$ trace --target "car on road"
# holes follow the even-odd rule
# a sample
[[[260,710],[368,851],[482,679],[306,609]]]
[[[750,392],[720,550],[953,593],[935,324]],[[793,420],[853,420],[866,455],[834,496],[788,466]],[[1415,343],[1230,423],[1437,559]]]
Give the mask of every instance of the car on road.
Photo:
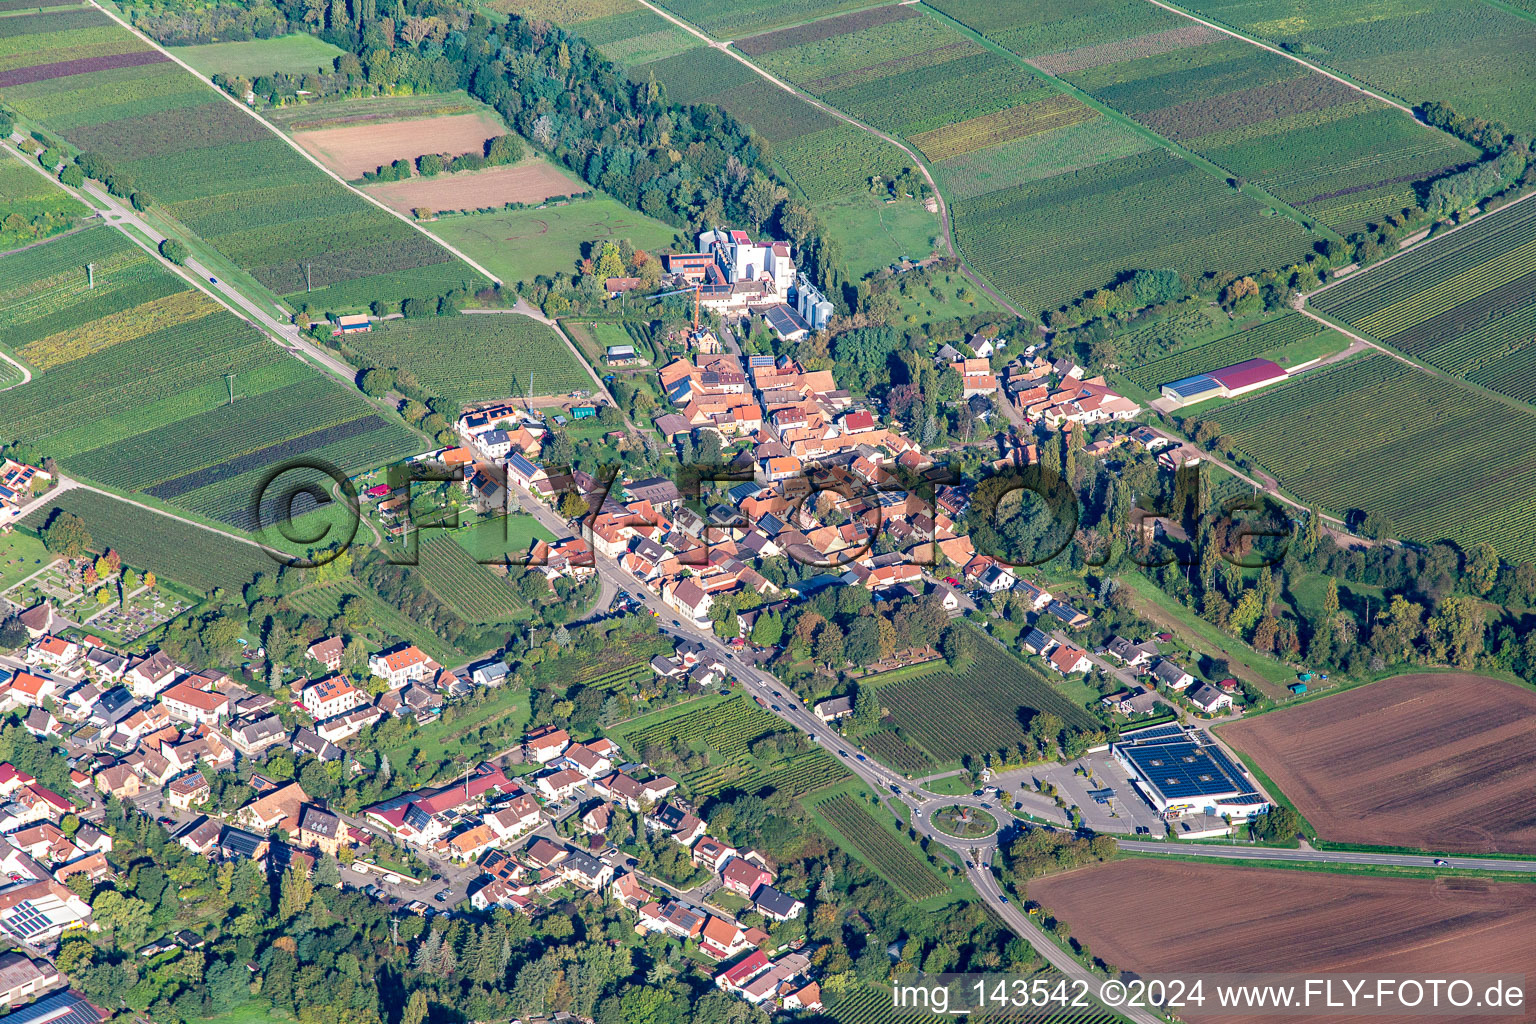
[[[1449,866],[1448,861],[1443,859],[1437,859],[1433,862],[1435,866]]]
[[[1005,895],[999,894],[999,901],[1005,904],[1010,902],[1009,898]]]
[[[848,755],[846,750],[839,750],[839,756],[846,758]]]
[[[981,808],[991,810],[991,804],[987,802],[983,802],[980,804]]]
[[[866,756],[861,753],[857,755],[857,759],[862,762],[867,760]]]
[[[782,693],[776,690],[772,690],[772,695],[777,698],[782,697]]]
[[[214,284],[218,284],[218,278],[210,276],[209,281]]]
[[[771,710],[774,712],[780,712],[780,706],[776,704],[771,705]]]

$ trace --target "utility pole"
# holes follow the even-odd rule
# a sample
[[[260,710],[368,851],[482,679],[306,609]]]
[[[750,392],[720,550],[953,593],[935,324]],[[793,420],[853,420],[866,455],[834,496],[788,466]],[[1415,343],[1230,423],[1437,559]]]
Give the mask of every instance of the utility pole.
[[[88,289],[94,289],[94,263],[87,263],[88,281]]]
[[[224,375],[226,380],[229,404],[233,405],[235,400],[235,396],[233,388],[233,381],[236,377],[236,373],[228,373]]]

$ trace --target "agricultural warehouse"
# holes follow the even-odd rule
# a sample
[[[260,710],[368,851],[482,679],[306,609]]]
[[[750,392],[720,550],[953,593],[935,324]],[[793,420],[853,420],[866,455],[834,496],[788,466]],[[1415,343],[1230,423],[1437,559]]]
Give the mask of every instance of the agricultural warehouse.
[[[1231,398],[1246,394],[1286,378],[1287,371],[1269,359],[1253,358],[1233,365],[1184,378],[1164,384],[1161,389],[1163,397],[1181,407],[1219,397]]]
[[[1114,756],[1126,770],[1139,791],[1159,813],[1170,820],[1189,814],[1229,815],[1241,820],[1267,811],[1270,802],[1256,792],[1246,773],[1205,735],[1197,731],[1187,733],[1175,724],[1138,731],[1111,747]]]

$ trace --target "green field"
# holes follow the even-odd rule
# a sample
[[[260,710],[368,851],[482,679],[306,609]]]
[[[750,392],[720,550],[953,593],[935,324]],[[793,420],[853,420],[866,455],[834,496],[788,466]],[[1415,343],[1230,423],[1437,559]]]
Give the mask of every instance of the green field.
[[[1447,102],[1463,115],[1499,120],[1528,132],[1536,127],[1536,81],[1530,73],[1530,54],[1536,46],[1536,20],[1524,18],[1493,3],[1464,4],[1455,0],[1338,0],[1322,5],[1295,0],[1202,0],[1200,14],[1274,43],[1287,45],[1311,62],[1326,66],[1413,105],[1432,100]]]
[[[287,354],[244,321],[164,269],[118,231],[97,226],[0,258],[0,333],[38,373],[28,385],[0,393],[0,418],[14,434],[42,447],[72,474],[114,489],[139,492],[244,529],[253,529],[250,504],[270,466],[295,458],[323,459],[353,473],[421,450],[419,439],[402,425],[381,418],[360,395]]]
[[[56,498],[21,521],[23,525],[34,530],[43,527],[56,508],[68,511],[84,520],[96,548],[117,550],[124,563],[204,592],[220,587],[236,593],[259,572],[272,572],[278,564],[257,547],[96,492],[74,489]]]
[[[956,237],[960,250],[977,269],[1029,311],[1048,309],[1114,280],[1120,273],[1133,268],[1164,267],[1198,270],[1221,268],[1238,274],[1289,265],[1305,258],[1316,240],[1291,219],[1261,216],[1264,207],[1162,148],[994,190],[953,204]]]
[[[615,738],[639,758],[680,747],[707,755],[708,765],[685,773],[680,781],[695,798],[702,799],[733,791],[762,794],[772,789],[797,797],[848,778],[847,770],[830,754],[818,747],[784,756],[756,757],[748,749],[759,738],[787,728],[781,720],[755,706],[743,693],[723,700],[693,702],[674,712],[648,716],[612,730]]]
[[[124,181],[153,198],[155,215],[171,219],[276,295],[304,292],[306,300],[321,310],[353,309],[377,300],[391,305],[411,296],[432,299],[453,288],[479,289],[486,283],[477,273],[407,223],[376,208],[325,174],[266,126],[176,64],[154,58],[137,39],[98,11],[78,10],[6,18],[7,42],[29,55],[28,63],[45,64],[80,32],[92,33],[93,44],[144,56],[150,63],[43,79],[6,88],[5,101],[21,115],[62,136],[74,148],[99,154]]]
[[[510,285],[558,273],[573,274],[588,242],[627,238],[635,247],[649,250],[670,245],[678,229],[626,207],[611,198],[601,196],[543,208],[441,217],[431,225],[434,232]]]
[[[176,47],[174,54],[208,77],[220,73],[252,78],[265,74],[284,72],[297,75],[312,72],[319,68],[331,69],[334,59],[343,53],[341,49],[308,33],[293,33],[276,38]]]
[[[27,533],[13,530],[7,534],[0,535],[0,593],[41,569],[54,559],[40,539]]]
[[[978,638],[976,658],[957,673],[940,661],[910,674],[903,669],[889,675],[895,681],[883,683],[879,675],[866,680],[877,688],[882,707],[888,711],[893,724],[902,729],[910,743],[920,746],[937,763],[946,764],[1001,750],[1012,750],[1024,740],[1029,719],[1042,710],[1053,713],[1068,727],[1093,730],[1101,724],[1083,709],[1062,696],[1043,672],[1005,652],[989,639]]]
[[[0,252],[31,244],[66,230],[89,211],[59,186],[51,183],[40,172],[40,166],[35,170],[8,156],[0,156]]]
[[[534,542],[540,540],[549,541],[555,538],[530,513],[509,516],[489,518],[454,531],[449,535],[477,561],[488,562],[505,557],[514,561],[525,558]]]
[[[344,101],[295,104],[263,110],[263,118],[289,133],[364,123],[386,123],[484,111],[486,107],[461,89],[437,93],[374,96],[348,99]]]
[[[592,381],[563,340],[548,327],[529,317],[515,314],[464,314],[459,316],[392,320],[375,324],[372,330],[347,336],[345,344],[358,353],[361,365],[393,367],[412,375],[423,389],[460,405],[528,393],[531,374],[534,395],[562,395],[574,390],[591,389]]]
[[[830,234],[842,239],[847,257],[845,263],[850,277],[856,280],[905,258],[915,260],[923,258],[933,251],[940,239],[941,227],[937,213],[931,213],[917,200],[905,200],[889,203],[866,192],[828,201],[817,206]]]
[[[421,577],[422,583],[467,621],[479,624],[508,622],[526,615],[528,608],[506,577],[495,573],[490,566],[481,564],[463,547],[448,537],[435,536],[421,543],[418,554],[419,562],[413,571]]]
[[[719,38],[727,39],[762,31],[786,24],[822,17],[840,11],[868,5],[869,0],[667,0],[664,6],[673,13]]]
[[[1451,539],[1465,547],[1486,540],[1511,560],[1536,556],[1536,536],[1528,527],[1536,513],[1536,479],[1527,469],[1536,459],[1536,414],[1380,354],[1322,368],[1220,409],[1216,417],[1227,436],[1302,500],[1341,514],[1357,509],[1383,516],[1394,534],[1424,542]]]
[[[899,299],[898,310],[901,321],[910,324],[923,324],[947,318],[965,318],[978,313],[997,309],[996,304],[971,281],[956,271],[930,272],[926,281],[904,275],[897,278],[894,290]]]
[[[1536,400],[1536,234],[1536,204],[1525,202],[1486,215],[1447,235],[1429,240],[1381,265],[1322,290],[1309,301],[1320,312],[1431,365],[1522,401]]]
[[[905,837],[899,837],[873,816],[865,803],[845,794],[817,803],[814,811],[831,826],[835,838],[909,899],[919,902],[943,895],[950,891],[950,885],[937,875]]]

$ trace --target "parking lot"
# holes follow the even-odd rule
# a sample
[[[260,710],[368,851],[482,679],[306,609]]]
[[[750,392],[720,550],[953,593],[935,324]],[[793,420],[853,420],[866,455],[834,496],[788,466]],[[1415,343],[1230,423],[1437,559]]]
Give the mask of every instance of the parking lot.
[[[1159,838],[1165,836],[1165,825],[1156,812],[1136,791],[1123,767],[1106,750],[1086,755],[1066,764],[1045,764],[1032,766],[1025,775],[1025,785],[1029,776],[1054,785],[1068,805],[1076,805],[1081,811],[1084,825],[1098,832],[1133,835],[1138,827],[1148,828],[1150,837]],[[1090,795],[1090,791],[1112,791],[1103,804]],[[1091,772],[1091,778],[1077,773],[1084,766]]]

